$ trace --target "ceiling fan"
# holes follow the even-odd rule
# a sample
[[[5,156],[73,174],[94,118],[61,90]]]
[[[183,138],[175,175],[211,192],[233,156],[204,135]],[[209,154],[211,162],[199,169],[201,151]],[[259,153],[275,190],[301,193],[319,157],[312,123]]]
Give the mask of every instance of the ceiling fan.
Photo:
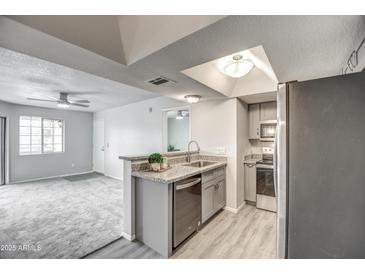
[[[62,108],[68,108],[71,106],[85,107],[86,108],[90,106],[86,104],[88,104],[91,102],[88,100],[83,99],[81,100],[72,100],[68,99],[68,95],[70,95],[66,92],[60,92],[59,95],[59,99],[55,98],[53,99],[49,99],[31,98],[27,98],[27,100],[42,101],[49,102],[53,102],[57,103],[57,107]]]

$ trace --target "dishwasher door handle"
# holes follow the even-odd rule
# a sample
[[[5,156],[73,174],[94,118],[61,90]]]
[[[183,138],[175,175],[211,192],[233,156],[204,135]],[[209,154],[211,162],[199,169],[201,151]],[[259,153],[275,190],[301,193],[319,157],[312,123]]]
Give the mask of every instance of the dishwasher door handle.
[[[199,179],[201,178],[197,179],[191,182],[181,185],[176,186],[176,190],[180,190],[188,188],[197,184],[201,182],[201,179]]]

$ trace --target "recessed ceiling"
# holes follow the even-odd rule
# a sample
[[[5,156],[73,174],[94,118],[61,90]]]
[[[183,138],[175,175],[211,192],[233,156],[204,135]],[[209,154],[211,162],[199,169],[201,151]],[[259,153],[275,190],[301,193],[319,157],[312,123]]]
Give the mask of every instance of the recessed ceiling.
[[[269,61],[262,46],[256,46],[256,47],[233,53],[227,56],[216,59],[194,67],[183,70],[182,73],[203,84],[229,97],[237,97],[250,94],[269,92],[276,90],[278,81]],[[253,69],[249,73],[242,77],[234,78],[227,75],[223,72],[223,68],[229,63],[232,62],[232,58],[237,55],[241,55],[243,59],[251,61],[254,65]]]
[[[30,97],[48,99],[52,97],[59,98],[59,92],[68,92],[71,99],[86,99],[91,101],[89,108],[71,106],[71,109],[83,111],[96,111],[128,104],[158,96],[157,94],[149,92],[117,82],[99,77],[83,72],[26,55],[2,48],[0,48],[0,100],[21,104],[53,108],[57,108],[56,103],[50,102],[46,102],[30,101],[25,98]]]
[[[151,53],[147,51],[139,57],[137,61],[127,66],[96,53],[65,41],[5,17],[0,17],[0,46],[79,70],[146,90],[177,99],[181,99],[188,94],[200,94],[203,100],[222,98],[227,96],[181,73],[182,71],[230,54],[262,45],[273,70],[279,82],[283,82],[295,80],[301,81],[305,80],[339,75],[349,55],[359,44],[365,35],[365,16],[228,16],[189,34],[182,34],[179,40],[172,39],[169,44]],[[163,76],[177,83],[170,86],[155,86],[145,82],[158,76]],[[365,58],[361,55],[359,69],[363,68],[365,64]],[[255,74],[250,72],[247,77]],[[176,32],[181,32],[176,28]]]
[[[124,65],[129,65],[192,33],[209,25],[225,17],[209,15],[205,16],[143,16],[134,15],[126,16],[106,16],[100,15],[94,16],[90,15],[78,16],[69,15],[65,16],[60,15],[56,16],[22,16],[8,16],[12,19],[38,30],[108,58]]]

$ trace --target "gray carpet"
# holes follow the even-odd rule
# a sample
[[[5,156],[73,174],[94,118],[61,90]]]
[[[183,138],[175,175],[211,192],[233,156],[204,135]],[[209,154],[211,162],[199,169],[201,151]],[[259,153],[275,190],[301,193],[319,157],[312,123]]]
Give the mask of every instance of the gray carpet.
[[[70,181],[62,178],[0,186],[0,258],[80,258],[92,252],[121,237],[123,222],[122,211],[123,207],[122,182],[117,180],[102,176],[93,177],[83,180]]]

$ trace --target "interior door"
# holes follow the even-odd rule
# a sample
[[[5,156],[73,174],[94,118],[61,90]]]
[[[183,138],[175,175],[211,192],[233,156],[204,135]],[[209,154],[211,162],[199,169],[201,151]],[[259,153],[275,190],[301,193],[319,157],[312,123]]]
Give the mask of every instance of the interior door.
[[[93,167],[94,171],[99,172],[104,174],[104,153],[105,149],[104,130],[104,120],[100,119],[96,120],[94,120],[93,135]]]

